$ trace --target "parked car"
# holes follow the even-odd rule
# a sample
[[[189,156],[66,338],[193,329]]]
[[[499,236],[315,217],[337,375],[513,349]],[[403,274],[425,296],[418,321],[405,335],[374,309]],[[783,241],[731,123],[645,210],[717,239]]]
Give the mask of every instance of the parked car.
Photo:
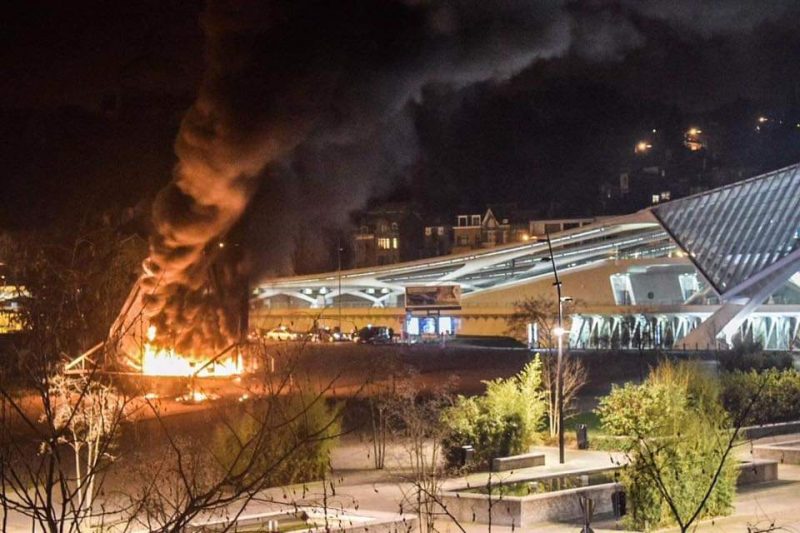
[[[270,330],[264,335],[267,340],[280,341],[290,341],[297,340],[301,337],[298,333],[291,330],[286,326],[279,326]]]
[[[354,340],[356,343],[373,344],[387,344],[393,342],[394,332],[392,328],[381,326],[367,326],[359,330]]]
[[[342,331],[339,327],[335,327],[330,330],[330,335],[329,342],[348,342],[353,340],[350,334]]]
[[[331,327],[318,327],[318,328],[310,330],[306,338],[312,342],[322,342],[322,343],[350,341],[351,337],[349,333],[344,333],[337,327],[329,328]]]

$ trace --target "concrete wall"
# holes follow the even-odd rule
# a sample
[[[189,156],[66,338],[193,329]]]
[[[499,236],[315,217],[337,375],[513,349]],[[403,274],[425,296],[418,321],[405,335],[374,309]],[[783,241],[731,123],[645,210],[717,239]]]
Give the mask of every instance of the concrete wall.
[[[753,447],[753,454],[758,459],[778,461],[784,464],[789,464],[800,465],[800,441],[794,440],[780,443],[765,445],[758,445]]]
[[[738,466],[739,470],[739,474],[737,478],[737,486],[741,486],[770,481],[774,481],[778,479],[778,460],[754,459],[756,460],[740,463]]]
[[[499,496],[494,495],[491,510],[492,524],[519,527],[546,521],[560,521],[581,517],[578,495],[582,495],[595,501],[595,514],[612,512],[612,494],[619,488],[615,482],[596,486],[572,489],[523,497],[504,497],[498,502]],[[489,517],[490,501],[487,494],[460,492],[446,492],[441,496],[449,512],[458,519],[466,523],[488,523]]]
[[[652,272],[632,273],[629,275],[636,303],[640,305],[659,304],[670,304],[681,303],[683,300],[682,292],[678,276],[675,272],[665,271],[650,271]]]

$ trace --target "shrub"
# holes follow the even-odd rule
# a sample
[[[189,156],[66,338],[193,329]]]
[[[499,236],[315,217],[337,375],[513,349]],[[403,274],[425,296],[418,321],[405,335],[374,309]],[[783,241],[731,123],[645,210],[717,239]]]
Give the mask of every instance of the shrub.
[[[701,516],[713,516],[725,514],[731,510],[737,472],[735,462],[724,447],[728,440],[728,418],[720,402],[718,385],[695,365],[688,363],[675,364],[667,362],[652,370],[644,383],[613,387],[611,393],[601,400],[598,411],[604,430],[610,435],[625,437],[619,441],[630,463],[623,470],[621,479],[630,500],[632,511],[626,517],[627,526],[636,529],[655,528],[677,522],[685,524],[702,504]],[[722,464],[719,478],[714,483],[714,474]],[[713,482],[713,489],[704,503],[704,496]]]
[[[291,396],[275,397],[257,401],[252,407],[239,406],[232,411],[227,422],[216,427],[213,433],[212,444],[213,453],[221,468],[230,474],[231,482],[240,485],[256,483],[260,486],[274,486],[314,480],[322,477],[328,465],[330,451],[340,430],[339,408],[327,405],[324,400],[311,394],[300,393]]]
[[[751,370],[761,371],[774,368],[780,370],[791,369],[793,366],[793,359],[791,354],[780,352],[752,352],[736,349],[726,352],[721,352],[718,356],[718,360],[720,369],[726,372],[743,371],[745,372]]]
[[[542,387],[541,360],[537,357],[518,374],[506,380],[498,379],[486,382],[487,388],[485,395],[477,397],[458,396],[454,405],[443,412],[442,422],[448,430],[444,442],[445,456],[449,467],[458,466],[460,446],[471,445],[475,448],[475,458],[478,466],[486,466],[493,458],[523,453],[536,440],[546,409],[546,404]]]
[[[794,369],[780,370],[773,368],[760,373],[753,370],[745,372],[737,371],[722,375],[722,391],[721,396],[724,407],[731,413],[743,412],[753,397],[759,395],[745,422],[747,424],[762,424],[788,421],[800,419],[800,372]]]

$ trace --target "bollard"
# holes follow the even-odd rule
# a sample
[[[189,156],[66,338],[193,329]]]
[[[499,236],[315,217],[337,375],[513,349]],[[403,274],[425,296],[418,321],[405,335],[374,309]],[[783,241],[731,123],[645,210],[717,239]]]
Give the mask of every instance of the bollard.
[[[626,514],[626,495],[624,491],[619,488],[612,494],[612,506],[615,518],[619,519]]]
[[[578,498],[583,520],[583,526],[580,533],[594,533],[590,525],[595,508],[594,500],[579,494]]]
[[[463,445],[460,450],[460,466],[466,466],[473,461],[475,452],[474,448],[470,445]]]
[[[583,450],[588,449],[589,442],[588,441],[588,432],[586,424],[580,424],[577,428],[577,445],[578,449]]]

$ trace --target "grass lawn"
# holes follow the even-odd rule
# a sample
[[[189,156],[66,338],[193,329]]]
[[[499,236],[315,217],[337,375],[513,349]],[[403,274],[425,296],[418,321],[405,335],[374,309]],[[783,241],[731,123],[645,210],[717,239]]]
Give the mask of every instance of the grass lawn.
[[[573,432],[582,424],[586,424],[588,433],[590,439],[594,436],[606,436],[601,425],[600,420],[598,415],[592,411],[587,411],[579,413],[572,417],[568,418],[565,422],[565,429]]]

